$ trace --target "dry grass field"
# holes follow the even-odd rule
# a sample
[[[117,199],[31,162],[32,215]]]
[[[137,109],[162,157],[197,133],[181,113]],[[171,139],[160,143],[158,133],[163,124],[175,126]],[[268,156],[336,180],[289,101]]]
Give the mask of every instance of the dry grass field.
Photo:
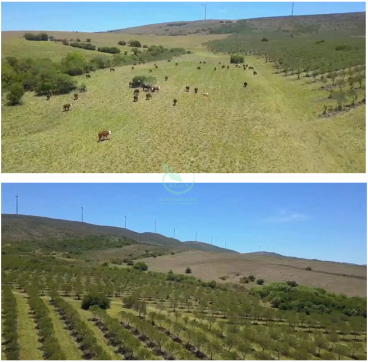
[[[219,173],[242,172],[365,172],[365,106],[359,107],[341,115],[327,119],[317,118],[323,109],[322,98],[326,98],[326,92],[317,89],[318,85],[296,80],[296,76],[285,77],[274,74],[273,68],[260,59],[246,56],[245,63],[254,66],[258,73],[255,77],[250,70],[236,69],[233,64],[229,70],[220,68],[219,62],[229,65],[229,56],[211,54],[200,44],[223,35],[194,35],[181,37],[133,36],[144,43],[191,49],[194,53],[177,58],[178,65],[164,61],[156,62],[159,68],[152,71],[162,89],[147,102],[142,95],[137,103],[133,103],[133,90],[127,86],[134,75],[149,75],[152,64],[137,65],[132,72],[131,66],[119,67],[112,73],[107,70],[96,71],[89,80],[82,76],[77,77],[79,84],[85,83],[88,89],[74,102],[71,94],[53,97],[47,102],[45,98],[28,93],[23,97],[23,105],[14,107],[2,105],[2,172],[103,173],[152,173],[161,172],[164,161],[174,168],[176,172],[198,173],[209,172]],[[46,56],[58,60],[74,49],[60,44],[27,41],[19,38],[22,32],[11,32],[2,38],[2,57],[10,55]],[[57,37],[92,38],[92,44],[99,46],[116,45],[117,41],[127,37],[120,34],[49,33]],[[112,130],[111,140],[98,144],[96,135],[101,129]],[[62,105],[68,102],[74,104],[69,112],[62,112]],[[206,61],[201,70],[197,70],[200,61]],[[81,50],[90,56],[97,52]],[[178,99],[178,105],[173,107],[173,98]],[[184,91],[187,85],[191,87],[189,94]],[[199,87],[199,94],[194,94],[194,87]],[[243,88],[243,81],[248,82],[248,88]],[[204,97],[203,92],[208,92],[210,97]]]
[[[299,284],[314,287],[321,287],[332,292],[345,294],[351,296],[357,295],[366,296],[367,292],[366,267],[362,266],[330,262],[288,258],[289,257],[275,257],[247,254],[233,254],[193,251],[189,251],[173,255],[167,255],[155,258],[147,258],[139,260],[145,262],[151,270],[166,273],[171,270],[175,273],[184,274],[187,267],[191,268],[193,276],[206,280],[214,280],[222,283],[220,277],[227,276],[226,282],[238,283],[240,278],[244,276],[254,275],[255,277],[264,279],[266,284],[270,282],[284,282],[292,279]],[[304,270],[308,266],[312,267],[312,271]],[[250,287],[254,286],[254,283],[244,284]]]

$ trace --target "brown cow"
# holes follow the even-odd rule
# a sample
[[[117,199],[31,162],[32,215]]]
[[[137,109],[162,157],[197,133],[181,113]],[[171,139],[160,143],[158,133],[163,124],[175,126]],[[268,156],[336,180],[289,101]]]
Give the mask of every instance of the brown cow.
[[[155,68],[158,69],[158,67],[159,66],[155,65]]]
[[[254,67],[249,66],[249,69],[254,69]]]
[[[60,90],[56,89],[55,88],[52,92],[53,95],[57,95],[60,94]]]
[[[222,65],[222,69],[225,69],[225,65]]]
[[[72,104],[68,103],[66,104],[64,104],[63,107],[63,111],[69,111],[69,110],[72,106]]]
[[[219,66],[221,63],[222,62],[219,62]]]
[[[229,69],[229,66],[227,66],[227,69]]]
[[[146,100],[150,100],[152,98],[152,94],[151,93],[147,93],[146,96]]]
[[[133,95],[138,95],[140,91],[138,90],[140,89],[135,89],[133,93]]]
[[[133,100],[133,102],[138,102],[138,95],[134,95]]]
[[[115,72],[115,69],[114,68],[110,68],[110,72],[113,71]]]
[[[216,71],[216,67],[215,66],[214,71]]]
[[[78,93],[74,94],[74,100],[78,100],[78,94],[76,94]]]
[[[92,75],[88,74],[87,73],[86,78],[91,78],[91,76]]]
[[[98,134],[98,138],[99,138],[98,142],[100,142],[106,139],[109,139],[107,138],[110,134],[111,135],[112,132],[110,131],[100,131]]]
[[[134,69],[133,65],[131,69],[134,70]]]
[[[202,64],[202,61],[200,61],[200,64]]]
[[[47,96],[47,100],[50,100],[51,96],[49,93]]]
[[[158,91],[157,92],[160,90],[160,87],[158,86],[153,86],[152,88],[152,92]]]
[[[253,71],[253,75],[257,75],[257,72],[255,71]]]
[[[189,92],[190,88],[189,86],[186,86],[186,92]]]
[[[194,91],[196,95],[198,92],[198,88],[195,88]]]
[[[204,61],[203,64],[206,64],[206,61]]]
[[[150,68],[149,73],[152,73],[152,69],[151,70]]]
[[[168,60],[168,62],[171,62],[171,60]]]
[[[177,99],[174,99],[173,102],[173,106],[176,106],[177,104]]]
[[[165,81],[169,80],[168,79],[168,76],[165,76]]]

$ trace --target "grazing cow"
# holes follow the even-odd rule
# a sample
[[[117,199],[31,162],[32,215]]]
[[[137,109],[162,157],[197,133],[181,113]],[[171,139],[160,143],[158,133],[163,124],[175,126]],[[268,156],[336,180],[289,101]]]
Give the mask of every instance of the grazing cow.
[[[168,62],[171,62],[171,60],[168,60]]]
[[[157,92],[160,90],[160,86],[153,86],[152,88],[152,92],[158,91]]]
[[[152,70],[150,68],[149,73],[152,73]]]
[[[165,81],[169,80],[168,79],[168,76],[165,76]]]
[[[74,94],[74,100],[78,100],[78,94],[76,94],[78,93]]]
[[[50,100],[51,96],[49,93],[47,96],[47,100]]]
[[[157,64],[155,62],[154,64],[155,68]]]
[[[202,61],[200,61],[200,64],[202,64]]]
[[[250,66],[249,67],[250,70],[255,68]]]
[[[229,69],[229,66],[227,66],[227,69]]]
[[[257,75],[257,72],[255,71],[253,71],[253,75]]]
[[[134,70],[134,66],[132,66],[131,69]]]
[[[216,71],[216,67],[215,66],[214,71]]]
[[[189,92],[190,88],[189,86],[186,86],[186,92]]]
[[[247,86],[247,82],[244,82],[244,88],[248,87]]]
[[[63,111],[69,111],[69,110],[72,106],[72,104],[68,103],[66,104],[64,104],[63,107]]]
[[[52,92],[53,95],[57,95],[60,94],[60,90],[56,89],[55,88]]]
[[[110,72],[113,71],[115,72],[115,69],[114,68],[110,68]]]
[[[225,69],[225,65],[222,65],[222,69]]]
[[[248,67],[248,64],[244,65],[247,67]]]
[[[209,93],[207,92],[203,94],[204,96],[208,97],[209,95]]]
[[[177,99],[174,99],[173,102],[173,106],[176,106],[177,104]]]
[[[134,66],[138,65],[136,64],[138,63],[133,63]]]
[[[196,95],[198,92],[198,88],[195,88],[194,91]]]
[[[203,64],[206,64],[206,61],[204,61]]]
[[[92,75],[88,74],[87,73],[86,78],[91,78],[91,76]]]
[[[133,93],[133,95],[138,95],[140,91],[138,90],[140,89],[135,89]]]
[[[99,138],[98,142],[100,142],[106,139],[109,139],[107,138],[110,134],[111,135],[112,132],[110,131],[100,131],[98,134],[98,138]]]
[[[155,65],[155,69],[158,69],[158,67],[159,66]]]
[[[146,96],[146,100],[150,100],[152,98],[152,94],[151,93],[147,93]]]
[[[221,63],[222,62],[219,62],[219,66]]]
[[[134,95],[133,100],[133,102],[138,102],[138,95]]]
[[[197,70],[200,70],[201,68],[202,67],[197,67]]]
[[[178,63],[176,63],[176,66],[178,66]]]
[[[143,84],[142,87],[143,91],[148,91],[152,88],[150,87],[152,86]]]

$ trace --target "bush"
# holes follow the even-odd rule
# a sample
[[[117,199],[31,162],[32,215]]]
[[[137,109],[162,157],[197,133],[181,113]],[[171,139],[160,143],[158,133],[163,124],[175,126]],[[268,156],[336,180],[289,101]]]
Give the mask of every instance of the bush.
[[[37,41],[48,41],[48,35],[45,33],[34,34],[32,33],[26,33],[24,36],[24,37],[26,40]]]
[[[213,289],[217,286],[217,285],[216,281],[212,281],[207,284],[208,286],[209,287]]]
[[[285,283],[292,287],[296,287],[299,285],[294,281],[288,281]]]
[[[140,269],[138,270],[144,271],[148,270],[148,266],[143,262],[139,262],[135,264],[134,267],[136,269]]]
[[[255,276],[251,275],[248,276],[250,277],[248,277],[250,281],[254,282],[255,280]]]
[[[89,294],[85,296],[84,297],[81,303],[81,308],[85,310],[87,310],[92,306],[96,305],[105,310],[109,308],[110,306],[110,301],[106,296],[99,294]]]
[[[129,260],[125,263],[128,263],[126,264],[130,266],[134,265],[134,262],[131,260]]]
[[[6,97],[9,103],[9,105],[12,105],[13,106],[20,103],[20,101],[23,96],[25,92],[23,87],[21,83],[12,83],[14,84],[10,85],[9,92]]]
[[[153,85],[156,83],[157,79],[155,77],[140,75],[142,76],[137,76],[133,77],[132,82],[134,83],[140,81],[146,84]],[[163,254],[159,255],[160,256]]]
[[[241,282],[239,283],[249,283],[249,278],[247,277],[243,277],[242,278],[241,277],[239,281]]]
[[[262,38],[262,40],[260,41],[264,42],[268,42],[268,39],[266,38]]]
[[[175,255],[175,252],[171,252],[171,255]]]
[[[192,273],[191,268],[189,267],[187,267],[185,271],[185,273],[188,273],[186,274]]]
[[[76,47],[88,50],[95,50],[96,48],[97,47],[89,43],[85,43],[75,42],[74,43],[70,43],[70,46],[75,47]]]
[[[143,48],[146,48],[144,49],[148,48],[148,45],[143,45]]]
[[[100,52],[110,53],[113,54],[117,54],[121,52],[117,47],[99,47],[98,50]]]
[[[309,266],[308,265],[305,269],[309,271],[311,271],[313,269]]]
[[[136,40],[133,40],[129,42],[129,45],[132,47],[142,47],[141,43],[140,42]]]
[[[88,38],[87,37],[86,42],[90,43],[88,42],[91,42],[91,40],[92,39]]]
[[[118,45],[125,46],[127,43],[124,41],[120,41],[119,40]]]
[[[257,279],[256,283],[259,285],[263,285],[264,284],[264,280],[262,279]]]
[[[82,83],[79,88],[79,92],[84,93],[82,92],[86,92],[87,88],[86,89],[86,84]]]
[[[231,64],[235,64],[244,63],[244,56],[240,55],[239,55],[233,54],[235,55],[231,55],[230,60],[230,62]]]

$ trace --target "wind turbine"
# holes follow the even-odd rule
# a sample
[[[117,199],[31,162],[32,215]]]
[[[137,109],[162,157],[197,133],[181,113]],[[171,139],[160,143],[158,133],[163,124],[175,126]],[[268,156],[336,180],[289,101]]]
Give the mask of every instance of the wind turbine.
[[[291,16],[293,16],[294,6],[294,2],[292,2],[292,11]]]
[[[206,21],[206,16],[207,4],[209,3],[204,3],[206,4],[201,4],[199,5],[204,6],[205,10],[205,19]]]
[[[18,216],[18,192],[17,192],[15,197],[16,199],[16,213]]]
[[[83,223],[83,212],[84,208],[82,206],[81,208],[81,220]]]

